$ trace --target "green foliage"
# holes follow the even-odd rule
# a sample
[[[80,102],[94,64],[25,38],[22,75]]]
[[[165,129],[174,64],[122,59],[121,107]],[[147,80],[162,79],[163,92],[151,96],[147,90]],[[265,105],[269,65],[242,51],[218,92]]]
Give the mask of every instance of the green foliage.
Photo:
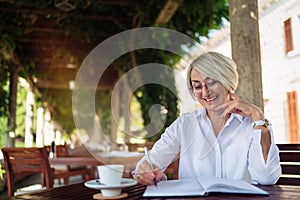
[[[0,2],[11,10],[1,14],[0,27],[1,36],[0,43],[0,116],[7,116],[8,94],[7,90],[3,89],[7,82],[8,75],[13,66],[8,65],[11,58],[12,50],[17,56],[24,57],[28,56],[28,52],[18,40],[20,38],[24,39],[29,38],[36,20],[47,21],[54,20],[58,27],[63,28],[65,39],[71,38],[75,39],[83,44],[93,44],[101,42],[109,37],[113,35],[132,28],[153,26],[156,19],[164,6],[165,1],[154,0],[148,1],[140,1],[136,5],[115,7],[113,6],[107,6],[101,1],[95,1],[77,0],[77,8],[69,13],[59,12],[53,12],[54,6],[54,1],[19,0],[15,1]],[[228,9],[229,5],[228,0],[208,0],[202,1],[184,0],[169,22],[162,26],[167,28],[176,30],[188,35],[200,43],[200,37],[208,37],[209,30],[219,28],[222,24],[222,19],[228,19]],[[146,85],[139,88],[135,93],[136,98],[139,102],[142,110],[144,125],[148,124],[150,119],[148,113],[150,106],[157,103],[164,106],[166,110],[167,122],[165,126],[168,126],[178,115],[177,99],[176,95],[171,93],[168,89],[158,85]],[[53,118],[68,134],[75,128],[72,113],[72,90],[41,90],[43,97],[43,101],[50,105]],[[158,63],[173,66],[180,58],[179,56],[166,52],[158,50],[141,50],[133,52],[136,56],[136,61],[132,60],[129,54],[120,57],[112,65],[118,72],[120,76],[135,66],[135,61],[138,66],[145,63]],[[103,111],[101,123],[106,132],[110,133],[111,126],[110,120],[111,116],[110,107],[110,95],[104,92],[97,92],[96,97],[96,111],[101,108]],[[53,76],[53,74],[33,74],[34,71],[36,55],[32,54],[29,61],[21,61],[24,69],[20,73],[21,77],[34,76]],[[64,47],[56,49],[55,55],[62,58],[66,57],[70,54],[71,50]],[[17,131],[21,133],[24,129],[22,119],[19,118]],[[83,57],[88,53],[79,47],[78,52]],[[24,100],[25,93],[21,91],[19,99]],[[24,111],[18,107],[18,115],[23,115]],[[102,18],[102,20],[96,20],[92,18]],[[38,9],[41,12],[33,12]],[[25,5],[26,9],[21,10]],[[17,104],[21,106],[21,101]],[[162,77],[167,74],[162,74]]]
[[[8,108],[8,103],[9,97],[8,99],[9,94],[7,89],[4,88],[7,87],[9,71],[9,67],[6,61],[8,61],[7,60],[9,56],[9,52],[13,50],[14,46],[14,44],[11,40],[10,42],[10,38],[5,37],[1,37],[3,38],[0,38],[0,97],[1,101],[0,102],[0,116],[2,116],[6,115]]]
[[[228,0],[209,0],[201,1],[201,3],[197,1],[191,0],[185,0],[183,4],[179,8],[168,25],[169,27],[186,34],[197,41],[201,43],[199,36],[208,36],[209,31],[212,29],[219,29],[222,25],[222,19],[229,19],[229,4]]]
[[[4,75],[2,75],[2,73],[0,73],[1,75],[0,76],[2,76],[3,80],[4,81],[0,82],[0,100],[1,98],[0,105],[0,117],[3,116],[7,115],[8,105],[9,97],[8,99],[9,94],[8,92],[7,77],[4,77]],[[7,73],[2,71],[7,71],[5,70],[1,71],[7,75]]]
[[[7,117],[3,116],[0,116],[0,148],[4,146],[6,141],[7,125]]]
[[[112,127],[111,124],[112,113],[111,110],[111,101],[110,95],[108,91],[97,91],[95,97],[95,106],[96,114],[98,115],[100,123],[100,125],[104,133],[104,134],[109,135],[111,132]]]
[[[17,100],[17,106],[16,113],[17,111],[16,118],[16,128],[15,132],[16,136],[20,138],[24,138],[25,134],[25,130],[26,110],[26,101],[27,89],[26,87],[22,87],[19,83],[18,85]],[[6,141],[7,128],[7,124],[8,116],[6,111],[4,114],[0,116],[0,147],[4,146]],[[6,85],[3,89],[7,94],[8,92],[8,85]]]
[[[75,127],[74,122],[72,116],[72,91],[70,90],[54,90],[48,89],[46,90],[41,90],[42,93],[44,98],[50,103],[50,108],[57,108],[54,110],[49,109],[51,111],[53,120],[57,122],[66,132],[70,133]]]
[[[72,113],[72,90],[51,90],[42,90],[43,96],[51,103],[51,107],[56,108],[56,110],[52,111],[52,116],[53,120],[59,124],[68,135],[74,130],[75,126]],[[109,94],[105,91],[97,91],[96,93],[95,100],[96,106],[95,110],[102,113],[101,125],[105,133],[110,133],[111,127],[111,118],[110,101]],[[91,123],[87,124],[85,128],[88,130],[93,126],[92,122],[93,116],[86,115],[91,119],[86,121]],[[83,101],[83,106],[85,104]]]
[[[1,89],[2,93],[0,100],[1,98],[0,104],[1,102],[0,111],[0,147],[2,147],[4,146],[6,141],[7,127],[7,118],[8,100],[8,82],[0,82],[2,85]]]

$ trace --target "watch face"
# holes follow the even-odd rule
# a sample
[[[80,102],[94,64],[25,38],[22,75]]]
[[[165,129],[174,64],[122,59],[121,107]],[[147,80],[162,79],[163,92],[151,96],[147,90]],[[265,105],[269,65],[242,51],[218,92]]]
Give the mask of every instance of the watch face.
[[[262,119],[264,120],[260,120],[253,122],[253,128],[257,126],[261,126],[268,127],[269,125],[269,123],[267,119]]]

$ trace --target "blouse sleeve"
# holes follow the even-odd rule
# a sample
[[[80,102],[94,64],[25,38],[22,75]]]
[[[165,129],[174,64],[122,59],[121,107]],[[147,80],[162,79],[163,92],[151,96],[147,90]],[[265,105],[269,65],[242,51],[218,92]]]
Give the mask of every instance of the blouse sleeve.
[[[249,163],[248,167],[251,177],[253,181],[259,184],[266,185],[275,184],[278,180],[282,172],[281,171],[280,161],[279,156],[279,150],[277,146],[274,142],[272,127],[270,125],[269,130],[271,137],[271,145],[268,154],[267,161],[265,162],[260,141],[261,141],[261,130],[253,130],[254,134],[252,142],[249,150],[248,161]]]
[[[157,141],[149,152],[149,155],[152,162],[164,171],[165,171],[168,166],[178,154],[180,150],[179,133],[181,129],[181,121],[179,117],[178,119],[173,122],[170,127],[166,128],[165,132],[161,135],[161,138]],[[141,160],[137,163],[135,171],[133,173],[137,170],[138,166],[146,159],[145,155]]]

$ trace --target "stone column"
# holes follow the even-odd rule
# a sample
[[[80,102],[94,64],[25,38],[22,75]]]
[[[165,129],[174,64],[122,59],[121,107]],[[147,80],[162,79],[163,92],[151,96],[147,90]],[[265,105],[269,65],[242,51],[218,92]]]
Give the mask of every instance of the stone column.
[[[28,87],[28,89],[26,99],[26,111],[25,128],[25,147],[33,147],[33,140],[34,142],[33,135],[33,113],[34,99],[34,95],[31,89],[31,87]]]
[[[117,137],[118,127],[120,112],[120,90],[117,90],[115,91],[119,93],[116,96],[116,100],[115,98],[113,102],[114,104],[110,106],[114,107],[112,108],[112,112],[115,112],[112,115],[112,128],[111,132],[112,131],[111,135],[112,137],[112,141],[117,141]],[[112,92],[109,93],[112,94]]]
[[[122,95],[123,99],[124,100],[122,100],[124,104],[123,107],[124,126],[124,137],[125,143],[129,143],[130,141],[130,128],[131,124],[130,113],[130,105],[126,105],[127,102],[130,97],[131,93],[130,93],[131,91],[127,84],[124,84],[123,93]]]
[[[36,136],[36,146],[39,147],[43,147],[43,140],[44,136],[43,138],[44,121],[44,109],[41,107],[40,106],[37,110],[37,119]]]
[[[43,131],[44,135],[44,145],[50,145],[53,140],[54,140],[54,134],[52,134],[52,129],[50,121],[51,121],[51,116],[50,112],[46,109],[44,116],[44,127]]]

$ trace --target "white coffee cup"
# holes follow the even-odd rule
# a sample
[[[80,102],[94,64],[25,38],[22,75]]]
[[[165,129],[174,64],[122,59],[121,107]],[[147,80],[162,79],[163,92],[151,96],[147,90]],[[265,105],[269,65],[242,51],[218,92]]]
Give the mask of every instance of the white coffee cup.
[[[97,166],[100,182],[105,185],[112,186],[116,186],[121,184],[122,177],[124,169],[124,165],[100,165],[102,166]],[[101,189],[101,192],[103,196],[115,196],[120,195],[122,189],[117,187],[115,187],[111,189]]]

